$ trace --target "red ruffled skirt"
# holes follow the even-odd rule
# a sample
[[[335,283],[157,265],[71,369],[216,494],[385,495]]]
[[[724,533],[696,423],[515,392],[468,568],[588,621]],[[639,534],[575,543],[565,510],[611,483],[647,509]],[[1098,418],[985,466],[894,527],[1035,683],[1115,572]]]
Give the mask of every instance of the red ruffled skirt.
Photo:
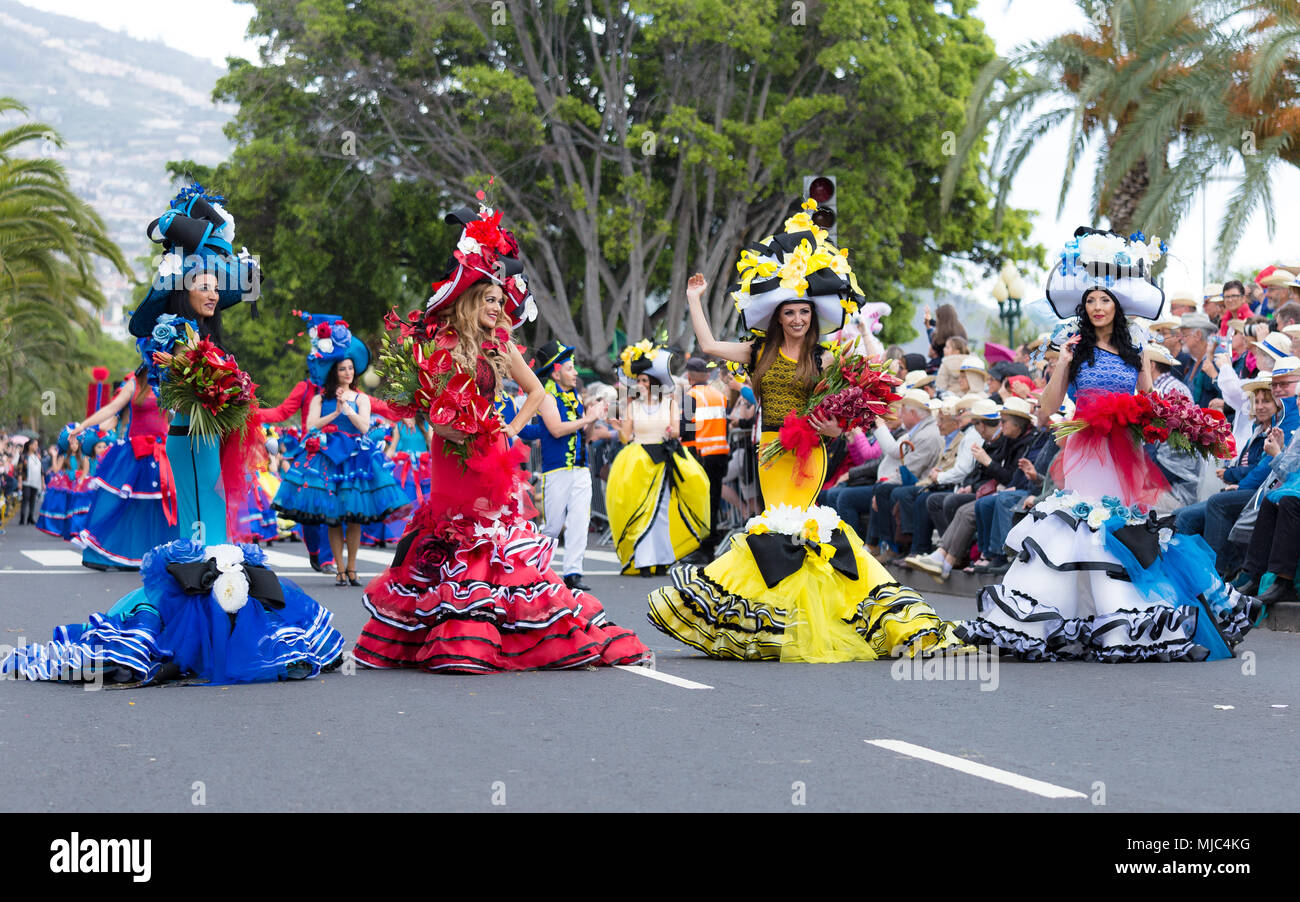
[[[456,458],[445,456],[437,438],[431,451],[433,466],[432,491],[414,515],[389,568],[368,584],[362,601],[372,616],[357,639],[354,653],[358,661],[375,668],[415,667],[431,671],[472,672],[573,668],[591,665],[638,664],[651,655],[633,632],[610,623],[600,602],[590,593],[571,591],[549,567],[555,543],[535,530],[519,461],[526,448],[508,449],[502,440],[488,453],[470,459],[464,469]]]

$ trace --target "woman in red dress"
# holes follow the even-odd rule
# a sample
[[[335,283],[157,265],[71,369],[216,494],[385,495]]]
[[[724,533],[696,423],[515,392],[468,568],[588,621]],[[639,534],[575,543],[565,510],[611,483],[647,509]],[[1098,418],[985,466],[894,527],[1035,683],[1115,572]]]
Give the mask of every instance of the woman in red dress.
[[[466,442],[467,434],[451,425],[433,425],[431,491],[413,515],[389,568],[368,584],[362,601],[372,616],[357,639],[355,659],[374,668],[417,668],[437,672],[484,672],[648,663],[652,655],[631,631],[610,624],[599,601],[588,592],[570,590],[550,568],[555,543],[534,528],[525,474],[520,468],[528,449],[510,442],[532,418],[543,400],[544,390],[510,338],[509,328],[535,312],[521,273],[514,239],[487,214],[463,210],[451,215],[466,227],[447,278],[436,285],[419,328],[421,341],[450,351],[457,372],[473,378],[473,394],[494,403],[504,378],[514,379],[527,393],[527,399],[490,440]]]

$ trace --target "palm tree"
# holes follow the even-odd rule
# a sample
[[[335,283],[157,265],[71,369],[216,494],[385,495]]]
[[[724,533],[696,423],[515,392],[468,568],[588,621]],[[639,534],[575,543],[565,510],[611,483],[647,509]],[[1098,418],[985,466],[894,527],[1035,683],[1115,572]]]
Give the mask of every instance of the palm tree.
[[[94,272],[95,260],[102,258],[124,274],[128,265],[119,248],[110,240],[100,217],[70,189],[63,167],[52,159],[25,155],[21,151],[37,140],[60,141],[47,125],[28,120],[0,132],[0,395],[9,394],[17,377],[31,383],[39,372],[61,372],[85,363],[71,349],[79,346],[73,332],[98,332],[95,311],[102,310],[106,302]],[[11,113],[27,114],[26,108],[14,99],[0,97],[0,115]]]
[[[1098,142],[1099,161],[1093,174],[1092,210],[1095,221],[1105,216],[1114,230],[1128,232],[1138,220],[1137,213],[1151,186],[1152,155],[1138,154],[1118,173],[1108,163],[1111,151],[1133,125],[1143,98],[1159,88],[1172,71],[1193,67],[1214,47],[1215,3],[1191,0],[1075,0],[1091,23],[1088,29],[1021,46],[1009,58],[993,60],[981,74],[969,103],[965,127],[943,178],[941,198],[945,208],[961,171],[991,123],[999,121],[999,132],[989,165],[996,173],[997,210],[1000,216],[1013,177],[1035,144],[1054,128],[1069,124],[1070,137],[1058,203],[1059,216],[1075,174],[1076,163],[1091,142]],[[1178,122],[1165,135],[1165,148],[1178,137]]]
[[[1300,9],[1293,0],[1259,0],[1246,6],[1226,9],[1218,39],[1196,66],[1177,70],[1144,99],[1130,129],[1115,143],[1108,161],[1110,175],[1145,161],[1151,172],[1149,189],[1136,206],[1135,217],[1160,234],[1171,234],[1198,193],[1216,171],[1231,170],[1234,189],[1219,228],[1216,242],[1220,269],[1224,271],[1253,211],[1262,204],[1270,233],[1274,230],[1271,196],[1271,173],[1282,164],[1300,166]],[[1177,132],[1177,158],[1168,162],[1169,132]]]

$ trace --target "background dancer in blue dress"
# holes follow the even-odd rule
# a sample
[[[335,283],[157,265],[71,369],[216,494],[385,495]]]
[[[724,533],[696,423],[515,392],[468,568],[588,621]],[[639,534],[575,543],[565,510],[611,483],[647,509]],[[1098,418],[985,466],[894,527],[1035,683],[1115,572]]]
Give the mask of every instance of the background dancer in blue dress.
[[[314,379],[319,376],[323,391],[311,399],[306,425],[311,431],[304,441],[305,455],[284,475],[273,505],[287,517],[304,524],[323,523],[329,525],[329,540],[338,568],[336,585],[361,585],[355,571],[362,525],[404,517],[412,506],[393,475],[393,462],[384,455],[384,447],[366,438],[370,423],[370,398],[354,389],[371,356],[363,343],[350,333],[342,319],[317,326],[313,350],[307,361]],[[343,557],[344,539],[349,553]]]
[[[84,527],[77,532],[77,542],[82,548],[82,565],[97,570],[138,570],[147,550],[178,538],[175,481],[165,450],[168,422],[146,377],[148,368],[143,365],[125,379],[114,397],[70,432],[74,437],[127,411],[129,420],[120,440],[111,447],[99,463],[90,485],[94,491]]]

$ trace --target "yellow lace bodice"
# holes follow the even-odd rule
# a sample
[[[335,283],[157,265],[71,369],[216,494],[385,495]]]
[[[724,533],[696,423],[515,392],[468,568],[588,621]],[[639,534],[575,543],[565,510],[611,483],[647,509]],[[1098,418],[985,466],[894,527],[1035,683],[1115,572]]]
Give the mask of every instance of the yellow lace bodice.
[[[808,393],[797,379],[796,363],[782,352],[778,352],[777,357],[762,377],[759,387],[759,399],[761,406],[762,430],[778,430],[790,411],[800,411],[808,399]]]

